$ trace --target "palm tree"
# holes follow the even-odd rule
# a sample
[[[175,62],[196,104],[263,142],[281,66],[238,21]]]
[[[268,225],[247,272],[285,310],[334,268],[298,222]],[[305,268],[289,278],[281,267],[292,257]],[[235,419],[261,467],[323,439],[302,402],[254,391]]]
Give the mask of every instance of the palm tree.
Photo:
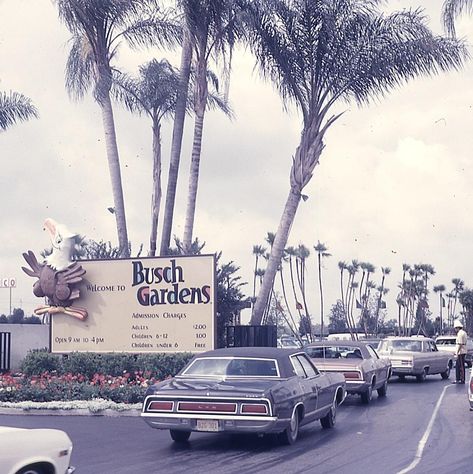
[[[433,290],[435,294],[436,293],[439,293],[439,331],[441,335],[443,332],[443,312],[444,302],[443,293],[446,289],[445,285],[441,284],[441,285],[434,286]]]
[[[382,276],[381,283],[381,284],[378,289],[378,297],[376,309],[375,324],[375,332],[376,336],[378,333],[379,315],[379,311],[381,307],[382,303],[382,299],[386,289],[384,285],[385,285],[385,280],[386,276],[390,274],[391,270],[389,267],[381,267]]]
[[[324,147],[323,141],[326,132],[342,114],[330,114],[335,104],[342,100],[363,103],[384,95],[394,87],[420,75],[429,75],[461,66],[468,53],[463,43],[433,35],[426,25],[424,15],[419,11],[406,10],[388,15],[381,15],[377,9],[378,1],[364,2],[349,0],[316,1],[298,0],[262,0],[255,2],[249,25],[251,29],[250,46],[254,52],[263,75],[276,85],[285,104],[295,104],[302,114],[303,124],[300,141],[292,160],[289,194],[282,214],[263,283],[252,316],[252,324],[259,324],[302,196],[302,191],[311,179]]]
[[[252,304],[254,303],[256,292],[256,282],[258,266],[258,262],[259,258],[263,256],[265,254],[266,250],[263,246],[259,245],[254,245],[253,248],[253,254],[255,257],[255,263],[253,279],[253,293]]]
[[[460,16],[465,10],[468,14],[473,12],[473,0],[445,0],[444,3],[442,13],[442,19],[446,30],[449,35],[455,36],[456,32],[455,27],[455,21],[458,16]]]
[[[55,0],[59,11],[59,16],[72,34],[71,47],[66,67],[66,87],[71,96],[78,99],[83,97],[92,84],[94,88],[94,97],[101,109],[107,156],[113,196],[119,246],[122,256],[128,256],[128,237],[119,156],[110,91],[112,86],[112,62],[116,55],[122,39],[127,40],[130,45],[150,44],[153,39],[167,44],[173,40],[178,33],[176,28],[170,23],[153,16],[145,10],[146,5],[154,2],[142,0],[122,0],[118,2],[111,0]]]
[[[313,249],[317,252],[318,266],[318,274],[320,297],[320,308],[321,314],[320,312],[321,330],[321,339],[323,339],[324,331],[324,302],[323,298],[322,275],[322,258],[329,257],[332,255],[328,252],[328,248],[322,243],[319,240],[317,244]]]
[[[343,281],[344,271],[347,270],[347,263],[343,261],[339,261],[338,263],[338,267],[340,271],[340,281],[341,299],[341,303],[345,312],[345,303],[344,292]]]
[[[193,1],[193,15],[189,17],[189,26],[194,38],[195,76],[194,101],[194,111],[195,115],[194,132],[189,178],[187,202],[183,241],[184,245],[191,242],[194,224],[201,155],[202,139],[205,113],[207,109],[208,93],[208,62],[212,56],[217,60],[221,57],[226,58],[227,52],[231,55],[236,39],[239,35],[236,8],[237,3],[233,0],[207,0],[207,1]],[[226,98],[221,96],[221,108],[227,115],[232,116],[227,104]],[[218,83],[214,75],[214,86],[218,91]]]
[[[10,91],[9,93],[4,92],[0,92],[0,131],[5,130],[20,121],[25,121],[33,117],[38,119],[38,111],[29,98],[17,92]]]
[[[196,195],[204,114],[206,110],[207,90],[208,80],[207,67],[211,54],[215,57],[224,57],[227,47],[232,48],[236,38],[235,31],[236,20],[235,10],[238,2],[231,0],[178,0],[177,4],[181,12],[181,20],[183,32],[183,41],[181,57],[181,76],[172,137],[171,154],[160,250],[161,255],[166,255],[170,242],[179,168],[186,107],[192,60],[195,56],[196,66],[196,87],[194,95],[194,107],[196,114],[192,157],[189,199],[186,214],[186,226],[184,242],[187,242],[193,230],[193,221],[195,210],[195,202],[192,196]]]
[[[161,144],[161,122],[173,112],[176,106],[179,76],[178,72],[165,60],[158,61],[154,59],[139,68],[139,79],[135,79],[123,74],[116,74],[113,81],[116,86],[113,90],[115,96],[131,112],[148,115],[152,122],[153,183],[151,205],[151,224],[149,256],[156,256],[157,230],[162,193],[161,186],[161,171],[162,167]]]

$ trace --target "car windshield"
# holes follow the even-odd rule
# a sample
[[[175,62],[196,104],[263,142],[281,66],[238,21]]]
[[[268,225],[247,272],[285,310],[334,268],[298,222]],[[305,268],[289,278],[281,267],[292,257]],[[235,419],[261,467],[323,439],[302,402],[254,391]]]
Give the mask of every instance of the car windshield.
[[[278,367],[276,360],[268,359],[236,358],[197,358],[183,371],[182,375],[203,376],[211,376],[262,377],[279,377]]]
[[[454,338],[450,338],[448,339],[437,339],[436,342],[437,345],[456,345],[456,341]]]
[[[381,344],[381,351],[388,351],[392,349],[394,351],[403,351],[422,352],[422,341],[400,340],[394,340],[392,341],[383,341]]]
[[[356,347],[351,346],[336,345],[317,347],[309,347],[305,349],[310,358],[331,359],[348,358],[362,359],[363,357],[360,349]]]

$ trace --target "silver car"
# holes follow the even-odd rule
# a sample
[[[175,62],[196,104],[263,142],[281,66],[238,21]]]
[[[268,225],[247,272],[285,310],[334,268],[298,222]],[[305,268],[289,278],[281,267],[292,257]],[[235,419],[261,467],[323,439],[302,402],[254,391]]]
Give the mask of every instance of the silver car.
[[[425,381],[427,375],[441,374],[442,379],[448,379],[453,365],[453,357],[450,353],[443,351],[439,351],[434,340],[426,337],[413,336],[411,337],[390,337],[382,341],[379,347],[378,352],[380,356],[391,360],[392,368],[392,374],[396,375],[402,379],[406,376],[415,376],[417,381],[421,382]]]

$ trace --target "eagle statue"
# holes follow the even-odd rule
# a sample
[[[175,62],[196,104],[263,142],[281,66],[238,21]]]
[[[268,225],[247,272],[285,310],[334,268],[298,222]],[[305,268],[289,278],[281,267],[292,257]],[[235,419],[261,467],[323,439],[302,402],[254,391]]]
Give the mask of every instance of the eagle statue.
[[[33,286],[34,296],[47,298],[47,305],[43,305],[33,310],[36,315],[63,313],[73,316],[83,321],[87,318],[88,314],[86,309],[71,305],[80,297],[79,287],[86,272],[77,262],[72,261],[77,235],[68,230],[65,225],[59,224],[49,217],[44,223],[44,229],[49,232],[52,245],[52,252],[46,256],[43,263],[39,263],[33,251],[24,252],[23,257],[31,268],[21,267],[27,275],[38,279]]]

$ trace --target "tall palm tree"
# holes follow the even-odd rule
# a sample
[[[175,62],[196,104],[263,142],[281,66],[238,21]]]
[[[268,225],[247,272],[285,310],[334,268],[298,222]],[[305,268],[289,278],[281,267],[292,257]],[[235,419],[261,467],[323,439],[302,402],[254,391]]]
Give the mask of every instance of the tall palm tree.
[[[5,92],[0,92],[0,131],[5,130],[20,121],[25,121],[31,118],[38,118],[38,111],[29,98],[17,92],[10,91],[9,93]]]
[[[266,250],[263,246],[259,245],[254,245],[253,248],[253,254],[255,257],[255,263],[253,279],[253,295],[252,304],[253,304],[255,299],[256,293],[256,282],[258,266],[258,262],[259,258],[263,256],[265,254]]]
[[[443,293],[446,289],[445,285],[441,284],[441,285],[434,286],[433,290],[435,294],[436,293],[439,293],[439,328],[440,334],[443,334],[443,312],[444,302]]]
[[[391,270],[389,267],[381,267],[382,276],[381,283],[378,289],[378,297],[376,309],[375,324],[375,334],[377,335],[378,331],[379,321],[379,311],[381,307],[382,303],[382,299],[386,289],[385,286],[385,280],[386,276],[390,274]]]
[[[180,17],[183,31],[183,42],[181,56],[181,72],[180,85],[173,129],[170,164],[166,197],[160,251],[161,255],[166,255],[170,243],[176,194],[186,107],[192,59],[195,58],[196,68],[196,86],[194,96],[194,107],[196,114],[191,170],[191,174],[194,178],[194,183],[190,182],[189,199],[186,214],[186,221],[187,231],[185,231],[184,243],[189,241],[189,235],[193,230],[193,217],[192,206],[196,207],[191,196],[197,192],[198,174],[204,115],[206,110],[207,90],[208,82],[207,66],[211,55],[221,57],[225,55],[226,47],[232,48],[236,37],[235,32],[235,10],[239,2],[232,0],[177,0],[177,5],[181,13]]]
[[[300,141],[293,157],[290,178],[290,189],[280,221],[264,280],[252,316],[252,324],[259,324],[301,199],[303,189],[310,181],[323,149],[325,133],[342,114],[337,112],[330,115],[335,105],[342,100],[366,103],[374,97],[381,97],[396,86],[420,75],[429,75],[461,66],[468,53],[463,43],[433,35],[426,24],[424,15],[419,11],[406,10],[388,15],[381,15],[376,7],[380,1],[326,0],[315,1],[299,0],[261,0],[255,3],[250,22],[251,33],[250,46],[254,52],[263,75],[276,85],[285,104],[295,104],[302,114],[303,124]]]
[[[234,0],[201,0],[193,2],[193,15],[189,16],[189,28],[194,37],[195,76],[194,101],[193,99],[195,117],[193,142],[189,178],[186,212],[183,241],[184,245],[191,242],[194,224],[199,176],[204,119],[207,108],[208,92],[208,63],[212,57],[216,60],[223,58],[224,62],[226,56],[230,54],[240,33],[237,18],[237,8],[238,2]],[[230,116],[231,112],[228,107],[223,108],[227,103],[226,97],[221,96],[222,109]],[[214,80],[214,87],[218,88],[218,81]]]
[[[341,303],[345,312],[345,305],[344,290],[343,281],[344,271],[347,270],[347,263],[343,261],[339,261],[338,263],[338,267],[340,271],[340,281],[341,299]]]
[[[323,339],[324,333],[324,301],[323,296],[322,273],[322,258],[330,257],[332,254],[328,253],[328,248],[322,242],[318,241],[317,245],[314,246],[314,250],[317,252],[318,266],[318,274],[320,297],[320,311],[321,333],[321,339]]]
[[[166,118],[175,110],[178,90],[179,74],[166,60],[158,61],[154,59],[139,68],[139,78],[137,79],[124,74],[115,74],[114,81],[115,86],[113,90],[115,97],[124,104],[127,109],[134,113],[145,114],[152,120],[153,183],[151,205],[151,223],[149,256],[156,256],[157,228],[162,194],[161,185],[162,158],[161,153],[161,121]]]
[[[455,21],[463,12],[472,13],[473,11],[473,0],[445,0],[443,5],[442,16],[443,23],[446,30],[449,35],[455,36],[456,32],[455,25]]]
[[[86,0],[56,0],[60,18],[72,34],[71,47],[66,67],[66,88],[73,97],[82,98],[90,87],[94,87],[94,97],[101,109],[105,140],[113,197],[119,246],[122,256],[128,256],[128,237],[120,165],[113,111],[110,95],[112,84],[113,59],[116,55],[122,39],[135,46],[141,44],[150,44],[152,40],[168,44],[178,33],[177,28],[167,22],[156,17],[153,11],[145,10],[148,5],[156,3],[151,0]]]

